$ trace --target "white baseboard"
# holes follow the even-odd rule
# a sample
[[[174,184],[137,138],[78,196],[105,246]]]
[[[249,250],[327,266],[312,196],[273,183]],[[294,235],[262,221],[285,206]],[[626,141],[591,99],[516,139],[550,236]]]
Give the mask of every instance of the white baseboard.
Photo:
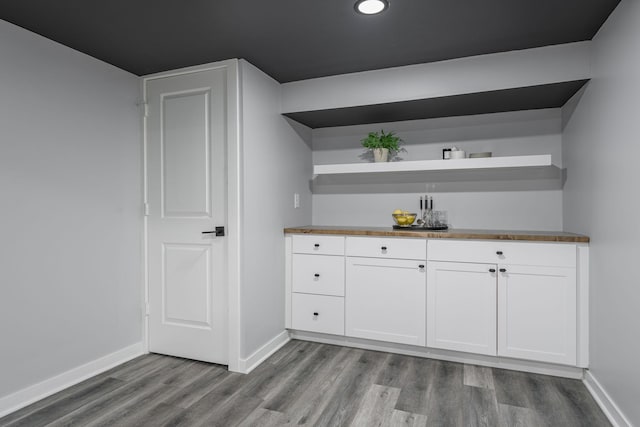
[[[620,409],[601,385],[591,372],[587,370],[584,377],[583,382],[589,391],[609,420],[615,427],[632,427],[631,423],[621,411]]]
[[[237,372],[248,374],[258,366],[265,360],[283,346],[290,340],[288,331],[285,330],[273,338],[247,358],[245,359],[240,359]]]
[[[0,418],[6,415],[62,390],[72,386],[94,376],[141,355],[144,354],[142,342],[124,348],[53,377],[36,384],[30,386],[11,394],[0,398]]]
[[[493,356],[488,356],[452,351],[442,350],[416,346],[348,337],[323,334],[303,331],[290,330],[291,338],[324,343],[352,347],[370,350],[401,354],[476,365],[535,373],[575,379],[582,379],[584,370],[578,367],[515,359]]]

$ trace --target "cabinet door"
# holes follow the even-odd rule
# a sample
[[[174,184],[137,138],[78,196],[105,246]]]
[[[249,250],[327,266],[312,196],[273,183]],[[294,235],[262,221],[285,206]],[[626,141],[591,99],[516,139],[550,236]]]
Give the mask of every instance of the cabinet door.
[[[499,265],[498,290],[498,355],[563,364],[576,365],[576,277],[574,268],[550,267],[534,267]]]
[[[425,324],[426,298],[425,261],[393,260],[370,258],[348,257],[346,271],[346,325],[346,336],[425,346]]]
[[[427,266],[427,347],[478,353],[496,356],[496,269],[496,265],[450,262],[429,262]]]

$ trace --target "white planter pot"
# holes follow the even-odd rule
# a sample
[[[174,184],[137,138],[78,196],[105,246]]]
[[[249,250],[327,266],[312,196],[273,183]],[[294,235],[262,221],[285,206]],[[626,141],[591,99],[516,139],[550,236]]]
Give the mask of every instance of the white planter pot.
[[[374,159],[375,162],[388,162],[389,154],[389,150],[385,148],[375,148],[377,149],[373,149]]]

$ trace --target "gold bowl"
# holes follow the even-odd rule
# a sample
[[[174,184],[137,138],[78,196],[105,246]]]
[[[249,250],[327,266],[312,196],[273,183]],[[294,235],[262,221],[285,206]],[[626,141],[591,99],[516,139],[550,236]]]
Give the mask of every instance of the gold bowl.
[[[392,216],[396,224],[401,227],[411,227],[411,226],[414,222],[418,214],[414,213],[402,213],[400,214],[392,214]]]

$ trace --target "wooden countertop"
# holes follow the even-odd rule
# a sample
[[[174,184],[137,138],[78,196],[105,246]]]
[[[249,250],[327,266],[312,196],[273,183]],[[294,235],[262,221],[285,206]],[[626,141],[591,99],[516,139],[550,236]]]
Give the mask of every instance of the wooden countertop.
[[[367,236],[417,237],[431,239],[460,239],[493,240],[532,241],[555,242],[588,243],[591,239],[587,236],[572,233],[560,232],[536,231],[501,230],[457,229],[450,229],[446,231],[425,231],[413,229],[400,230],[389,227],[321,226],[303,226],[299,227],[291,227],[283,229],[285,234],[309,234],[332,235]]]

